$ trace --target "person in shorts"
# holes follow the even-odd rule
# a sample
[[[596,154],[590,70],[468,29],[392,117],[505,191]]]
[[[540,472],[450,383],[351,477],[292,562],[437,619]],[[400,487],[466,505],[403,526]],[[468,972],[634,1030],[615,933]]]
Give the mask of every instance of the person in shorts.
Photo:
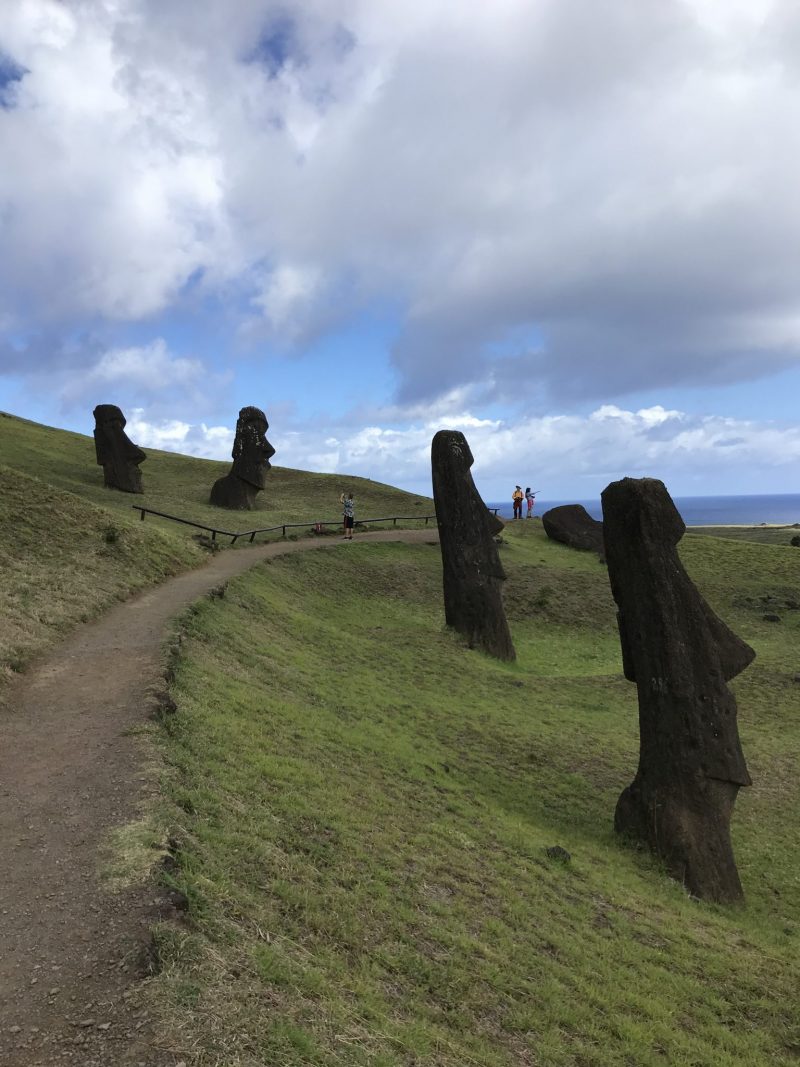
[[[344,530],[343,539],[347,539],[352,540],[354,524],[354,501],[353,492],[346,495],[342,494],[343,518],[343,528]]]
[[[530,487],[527,487],[525,491],[525,499],[527,503],[527,518],[531,519],[535,498],[535,493],[533,493]]]

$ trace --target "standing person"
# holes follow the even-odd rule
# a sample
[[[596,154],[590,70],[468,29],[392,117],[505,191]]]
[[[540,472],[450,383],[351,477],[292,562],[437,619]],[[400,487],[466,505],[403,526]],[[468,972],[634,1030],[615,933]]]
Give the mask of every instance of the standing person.
[[[346,497],[342,494],[344,532],[343,539],[347,539],[352,540],[354,523],[354,498],[351,491]]]
[[[535,498],[535,494],[528,486],[525,491],[525,499],[527,502],[527,518],[531,519]]]
[[[513,511],[513,515],[514,519],[521,518],[522,516],[522,509],[523,493],[520,485],[516,485],[515,489],[512,495]]]

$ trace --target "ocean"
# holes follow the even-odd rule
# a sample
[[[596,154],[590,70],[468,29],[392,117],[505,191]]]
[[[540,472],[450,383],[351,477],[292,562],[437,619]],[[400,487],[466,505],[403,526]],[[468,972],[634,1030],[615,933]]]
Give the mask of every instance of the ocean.
[[[785,525],[800,524],[800,494],[782,494],[774,495],[674,497],[674,502],[687,526],[710,525],[743,525],[780,524]],[[551,500],[542,496],[537,496],[533,514],[540,516],[549,509],[564,504],[582,504],[593,518],[602,520],[601,500]],[[508,501],[486,503],[489,508],[498,508],[498,515],[510,519],[513,515],[512,503]],[[526,506],[523,500],[523,515],[526,515]]]

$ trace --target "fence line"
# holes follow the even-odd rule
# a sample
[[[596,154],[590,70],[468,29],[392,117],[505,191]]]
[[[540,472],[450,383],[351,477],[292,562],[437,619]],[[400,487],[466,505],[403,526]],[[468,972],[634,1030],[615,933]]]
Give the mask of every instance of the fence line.
[[[139,511],[141,520],[148,514],[164,518],[211,533],[211,540],[216,541],[217,534],[231,538],[231,545],[235,544],[238,539],[247,537],[252,544],[257,534],[266,534],[280,530],[285,538],[287,529],[299,528],[312,529],[322,525],[339,526],[343,521],[341,517],[334,520],[318,520],[307,522],[282,523],[269,527],[243,531],[232,531],[214,527],[138,505],[131,505],[133,509]],[[371,523],[392,522],[395,527],[398,521],[424,521],[426,526],[431,519],[435,519],[435,515],[415,516],[391,516],[356,520],[359,525],[365,525]]]
[[[160,517],[209,532],[213,542],[218,535],[230,537],[232,546],[239,538],[248,537],[251,544],[259,533],[269,533],[281,530],[284,538],[287,529],[298,528],[312,529],[326,525],[339,526],[343,521],[341,517],[334,520],[318,520],[310,522],[290,523],[282,523],[269,527],[236,532],[210,526],[139,505],[131,505],[132,509],[140,512],[140,518],[143,522],[147,514]],[[423,521],[427,527],[429,520],[435,520],[435,515],[415,516],[392,516],[356,520],[358,525],[366,525],[372,523],[392,522],[395,527],[398,521]],[[498,509],[490,509],[496,515]]]

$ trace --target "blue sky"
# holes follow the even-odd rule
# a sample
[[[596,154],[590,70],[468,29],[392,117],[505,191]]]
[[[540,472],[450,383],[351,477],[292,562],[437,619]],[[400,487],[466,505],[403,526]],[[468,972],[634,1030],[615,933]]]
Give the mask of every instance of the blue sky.
[[[662,477],[674,495],[800,491],[800,212],[797,205],[800,151],[800,8],[783,0],[501,0],[466,6],[451,0],[355,0],[166,4],[151,0],[4,0],[0,22],[0,409],[90,434],[96,403],[118,403],[138,444],[219,458],[229,455],[238,408],[252,403],[266,410],[279,465],[357,474],[428,492],[430,439],[439,427],[463,429],[473,449],[476,480],[487,499],[504,498],[516,482],[538,485],[551,499],[588,498],[622,475]]]

